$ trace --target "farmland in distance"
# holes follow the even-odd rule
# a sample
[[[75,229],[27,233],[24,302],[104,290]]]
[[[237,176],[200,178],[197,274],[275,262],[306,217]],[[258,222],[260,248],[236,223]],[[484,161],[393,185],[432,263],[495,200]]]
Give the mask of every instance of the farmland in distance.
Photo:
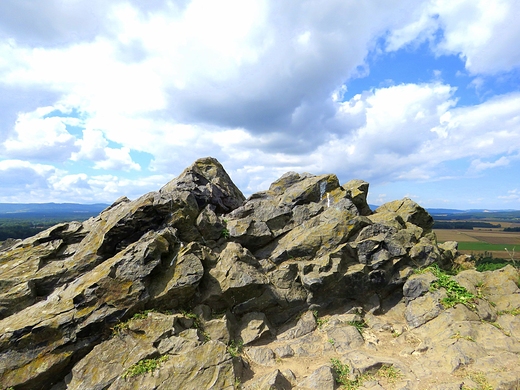
[[[453,229],[436,229],[434,224],[434,232],[439,243],[447,241],[457,241],[459,252],[466,254],[471,254],[477,256],[482,255],[486,252],[491,253],[494,258],[510,259],[513,254],[515,260],[520,260],[520,232],[516,231],[503,231],[507,228],[520,228],[520,224],[518,215],[511,216],[511,213],[493,213],[492,215],[486,214],[467,215],[463,219],[463,215],[449,216],[444,215],[440,216],[432,215],[437,225],[445,226],[445,222],[459,222],[477,223],[485,221],[500,227],[486,228],[475,227],[466,229],[451,228]]]

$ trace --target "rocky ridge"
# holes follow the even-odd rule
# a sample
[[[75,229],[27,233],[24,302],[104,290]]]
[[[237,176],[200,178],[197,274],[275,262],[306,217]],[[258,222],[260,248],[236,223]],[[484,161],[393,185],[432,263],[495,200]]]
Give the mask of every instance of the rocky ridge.
[[[0,389],[235,389],[334,389],[340,387],[382,389],[443,389],[476,388],[514,389],[519,387],[520,317],[519,271],[510,266],[498,271],[481,273],[468,269],[449,279],[440,269],[449,267],[457,255],[455,242],[438,245],[432,232],[433,218],[410,198],[391,202],[372,212],[366,202],[368,183],[357,179],[341,185],[335,175],[285,174],[266,190],[245,198],[216,159],[206,158],[198,160],[161,189],[132,201],[122,197],[96,217],[84,222],[61,223],[31,238],[3,246],[0,255]],[[465,292],[453,302],[452,290]]]

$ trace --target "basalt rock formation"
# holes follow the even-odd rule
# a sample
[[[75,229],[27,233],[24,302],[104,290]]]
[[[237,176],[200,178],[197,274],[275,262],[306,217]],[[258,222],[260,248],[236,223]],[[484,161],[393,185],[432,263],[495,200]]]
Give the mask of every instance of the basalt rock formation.
[[[0,389],[241,389],[336,389],[344,379],[331,361],[349,366],[353,377],[381,371],[381,367],[395,367],[400,373],[396,387],[385,387],[375,374],[365,381],[364,388],[432,388],[434,375],[449,375],[440,388],[460,388],[463,380],[455,375],[462,367],[494,365],[505,368],[520,364],[520,323],[514,315],[520,306],[517,271],[511,268],[484,276],[468,270],[458,282],[477,294],[471,310],[460,304],[448,309],[442,305],[445,290],[429,288],[438,277],[429,272],[418,274],[413,271],[433,265],[449,266],[456,255],[456,244],[437,245],[432,229],[433,218],[410,198],[384,204],[373,212],[366,202],[368,183],[356,179],[341,186],[336,176],[286,173],[267,189],[245,199],[217,160],[201,158],[163,188],[132,201],[122,197],[96,217],[86,221],[59,224],[31,238],[3,246],[0,252]],[[520,379],[520,373],[489,378],[505,388]],[[486,298],[481,292],[484,285],[488,289]],[[468,376],[468,384],[478,379]],[[360,333],[360,324],[368,328]]]

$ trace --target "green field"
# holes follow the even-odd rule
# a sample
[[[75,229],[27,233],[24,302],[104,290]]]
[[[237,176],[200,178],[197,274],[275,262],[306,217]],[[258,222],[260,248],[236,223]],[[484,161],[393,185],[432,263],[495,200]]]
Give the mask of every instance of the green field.
[[[458,250],[475,251],[487,251],[491,252],[496,251],[503,251],[506,249],[512,253],[515,249],[515,245],[509,244],[494,244],[483,242],[458,242]]]

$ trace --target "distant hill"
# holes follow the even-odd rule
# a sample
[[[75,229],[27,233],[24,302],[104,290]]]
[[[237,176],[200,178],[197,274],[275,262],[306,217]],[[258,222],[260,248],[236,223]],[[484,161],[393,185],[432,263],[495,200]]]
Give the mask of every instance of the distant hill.
[[[465,210],[445,209],[437,209],[433,208],[427,210],[436,221],[449,220],[482,220],[505,221],[516,222],[520,221],[520,210],[498,210],[476,209]]]
[[[0,203],[0,218],[19,219],[25,219],[35,217],[53,217],[60,218],[65,215],[70,216],[76,216],[79,218],[84,219],[98,214],[109,205],[100,203],[96,204],[59,203]]]
[[[0,203],[0,242],[10,238],[17,239],[21,239],[29,237],[49,227],[61,222],[74,221],[83,221],[95,216],[109,206],[106,204],[86,204],[64,203],[28,203],[24,204],[4,203]]]
[[[428,208],[426,209],[429,213],[436,221],[451,220],[470,220],[468,219],[477,220],[482,219],[500,221],[520,222],[520,210],[507,209],[501,210],[477,209],[470,209],[466,210],[441,208]],[[380,206],[371,204],[368,206],[374,211]]]
[[[455,214],[468,212],[465,210],[452,209],[438,208],[430,208],[426,210],[432,215],[435,214]]]

